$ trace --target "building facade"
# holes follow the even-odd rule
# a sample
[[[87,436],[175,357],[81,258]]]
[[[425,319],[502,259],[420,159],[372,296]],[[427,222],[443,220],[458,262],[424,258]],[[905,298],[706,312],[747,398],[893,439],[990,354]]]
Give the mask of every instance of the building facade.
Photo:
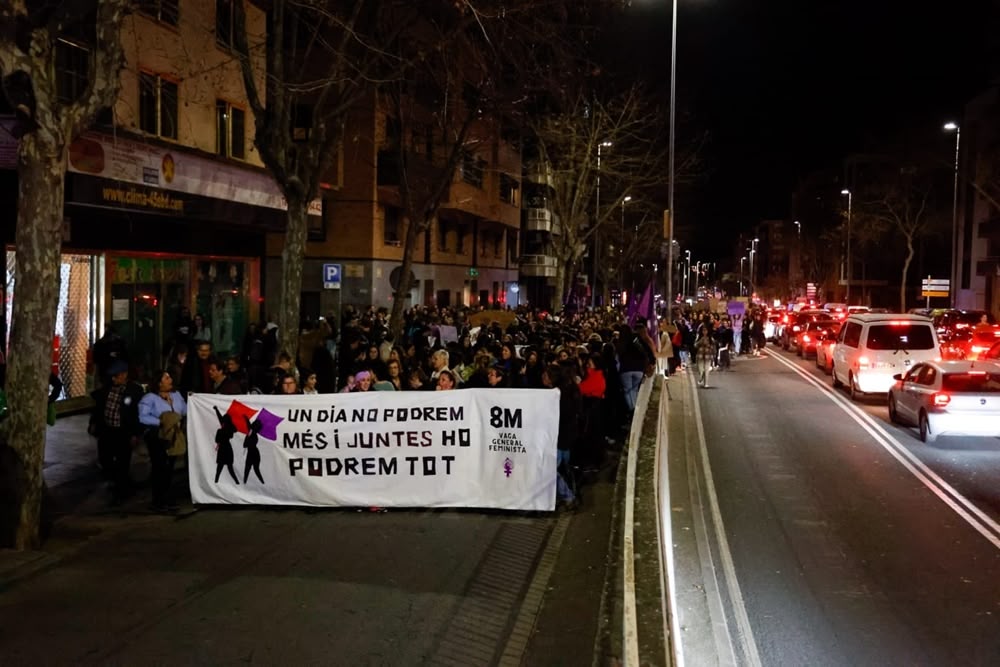
[[[122,38],[126,56],[119,98],[70,148],[66,184],[62,279],[53,357],[65,386],[65,399],[85,397],[94,384],[91,348],[110,325],[125,339],[133,372],[142,381],[163,364],[171,348],[178,316],[184,308],[203,316],[218,354],[238,354],[248,325],[259,318],[261,268],[266,232],[284,224],[284,201],[251,145],[255,125],[247,106],[239,65],[232,48],[232,3],[226,0],[164,0],[141,4],[123,25]],[[86,41],[68,38],[59,42],[58,74],[62,95],[69,101],[79,94],[86,81],[90,47]],[[7,250],[6,308],[2,325],[6,335],[11,299],[17,297],[15,207],[7,207],[1,222]],[[0,150],[5,157],[0,185],[16,201],[16,176],[10,150]],[[247,4],[248,32],[262,41],[265,28],[264,13]]]
[[[957,206],[954,234],[954,248],[955,268],[951,279],[955,289],[955,307],[963,309],[985,309],[1000,317],[1000,207],[997,203],[1000,193],[1000,126],[997,119],[1000,111],[1000,84],[996,84],[967,104],[961,125]]]
[[[302,315],[311,319],[336,312],[345,306],[390,308],[401,267],[407,225],[400,203],[398,159],[400,142],[406,145],[409,178],[418,178],[444,164],[447,148],[434,131],[431,114],[402,122],[391,114],[385,101],[373,94],[358,104],[348,118],[343,147],[337,161],[337,179],[323,187],[323,215],[310,230],[303,273]],[[505,133],[495,118],[481,118],[474,123],[463,155],[428,231],[419,239],[414,252],[413,278],[405,306],[516,305],[522,297],[518,282],[519,236],[521,217],[521,159],[518,144]],[[267,240],[265,303],[274,305],[279,297],[279,286],[274,278],[280,275],[283,233],[270,233]],[[338,289],[324,289],[324,264],[340,264],[342,278]]]

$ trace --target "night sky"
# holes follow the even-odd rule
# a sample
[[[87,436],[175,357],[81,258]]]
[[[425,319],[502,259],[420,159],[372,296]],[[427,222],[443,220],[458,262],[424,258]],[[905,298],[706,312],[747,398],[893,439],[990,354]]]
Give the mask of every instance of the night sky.
[[[706,173],[698,185],[678,193],[677,227],[707,228],[726,235],[699,233],[687,243],[700,253],[728,257],[729,241],[761,219],[787,217],[797,179],[817,169],[838,166],[849,153],[875,148],[898,126],[925,127],[929,136],[946,148],[949,140],[940,136],[942,122],[959,117],[965,101],[985,88],[1000,72],[997,66],[996,4],[990,0],[962,0],[945,3],[909,0],[680,0],[678,28],[678,142],[707,130],[711,139],[703,154]],[[616,71],[646,79],[668,98],[670,21],[670,0],[633,0],[624,22],[607,37],[616,56]],[[712,242],[725,244],[713,252]]]

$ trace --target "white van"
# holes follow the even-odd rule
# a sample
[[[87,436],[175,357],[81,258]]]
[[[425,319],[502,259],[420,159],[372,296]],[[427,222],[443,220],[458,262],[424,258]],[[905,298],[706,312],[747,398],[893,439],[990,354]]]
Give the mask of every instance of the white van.
[[[832,375],[834,388],[846,384],[852,398],[867,393],[887,393],[894,382],[893,375],[904,373],[916,363],[941,359],[937,333],[930,318],[911,314],[877,313],[868,313],[848,316],[841,329],[832,353],[833,362]]]

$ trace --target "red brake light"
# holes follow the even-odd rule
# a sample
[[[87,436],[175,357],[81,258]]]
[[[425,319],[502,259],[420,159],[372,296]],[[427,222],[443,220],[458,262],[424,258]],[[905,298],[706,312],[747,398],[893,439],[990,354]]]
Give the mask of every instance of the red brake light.
[[[808,334],[804,334],[803,337],[803,342],[804,342],[808,343],[810,340],[810,338]]]
[[[943,407],[948,405],[950,401],[950,396],[944,393],[938,392],[933,395],[933,404],[938,407]]]

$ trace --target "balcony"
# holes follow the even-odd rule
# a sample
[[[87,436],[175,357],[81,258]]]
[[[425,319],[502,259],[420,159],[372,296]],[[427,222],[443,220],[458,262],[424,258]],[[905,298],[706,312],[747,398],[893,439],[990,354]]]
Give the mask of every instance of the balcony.
[[[530,231],[553,232],[552,214],[550,210],[543,208],[527,208],[525,218],[525,230]]]
[[[557,258],[549,255],[522,255],[520,265],[520,274],[527,277],[556,277],[557,273]]]

